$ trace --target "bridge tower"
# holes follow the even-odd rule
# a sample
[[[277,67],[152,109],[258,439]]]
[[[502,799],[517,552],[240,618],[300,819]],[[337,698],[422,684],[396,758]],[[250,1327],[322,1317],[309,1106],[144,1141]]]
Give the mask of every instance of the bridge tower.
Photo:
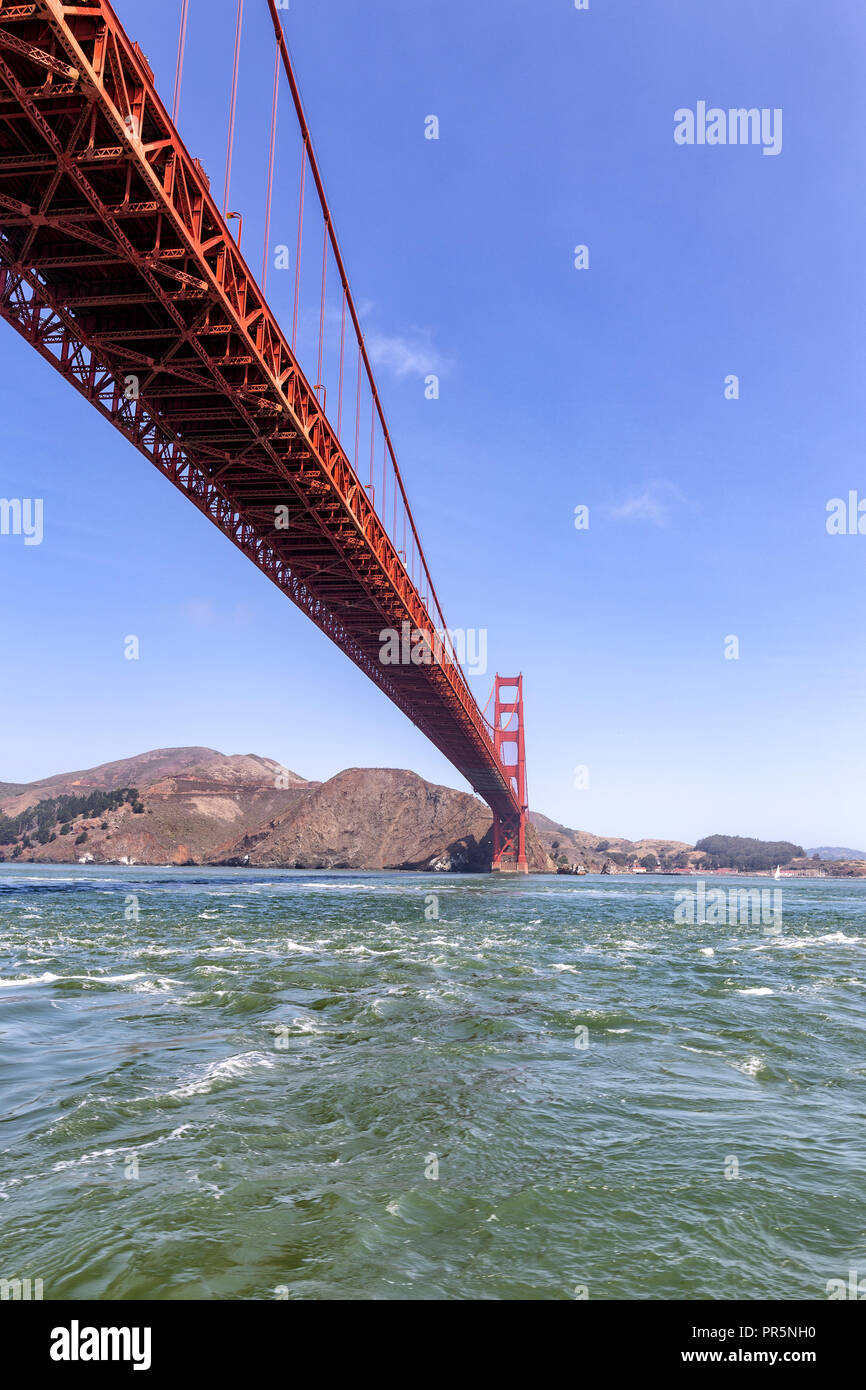
[[[525,831],[528,807],[527,798],[524,735],[522,675],[512,678],[503,677],[496,673],[495,680],[494,744],[496,753],[507,774],[519,805],[519,813],[494,810],[492,871],[528,873],[525,840]]]

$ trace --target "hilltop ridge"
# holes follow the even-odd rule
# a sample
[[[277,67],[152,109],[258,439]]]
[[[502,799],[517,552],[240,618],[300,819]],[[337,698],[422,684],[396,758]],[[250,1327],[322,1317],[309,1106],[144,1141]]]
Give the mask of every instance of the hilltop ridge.
[[[316,869],[393,869],[489,871],[492,851],[492,817],[488,806],[475,795],[430,783],[408,769],[350,768],[324,781],[310,779],[256,753],[226,755],[211,748],[195,746],[160,749],[24,784],[0,782],[0,860],[21,862],[240,865]],[[774,860],[778,852],[792,872],[825,872],[831,860],[833,874],[866,875],[866,863],[851,851],[816,851],[824,862],[803,856],[795,845],[712,835],[695,847],[681,841],[648,837],[635,841],[570,828],[533,810],[527,829],[527,854],[532,872],[569,872],[580,866],[590,872],[710,872],[737,867],[737,853],[761,849]],[[746,869],[759,863],[753,858],[739,867]]]

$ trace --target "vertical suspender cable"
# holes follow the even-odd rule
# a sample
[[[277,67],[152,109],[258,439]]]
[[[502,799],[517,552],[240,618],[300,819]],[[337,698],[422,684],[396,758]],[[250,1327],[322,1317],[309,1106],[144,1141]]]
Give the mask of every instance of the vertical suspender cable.
[[[269,247],[272,201],[278,97],[279,87],[280,55],[278,46],[275,52],[275,63],[268,175],[262,274],[261,283],[263,294],[266,290],[269,261]]]
[[[189,0],[182,0],[182,6],[180,24],[178,49],[172,112],[172,124],[177,124],[183,67],[188,14]]]
[[[327,266],[328,235],[326,226],[324,230],[322,266],[319,343],[317,385],[323,386],[322,372],[323,362],[324,327],[326,294]]]
[[[395,484],[393,503],[393,520],[392,541],[396,549],[398,542],[397,538],[398,534],[397,528],[398,524],[398,490]]]
[[[235,123],[241,37],[244,0],[238,0],[234,56],[227,145],[224,202],[223,210],[224,216],[228,211]]]
[[[305,154],[308,158],[331,242],[334,258],[347,300],[348,309],[359,344],[359,348],[392,462],[396,485],[400,492],[404,507],[404,524],[408,521],[419,555],[432,598],[443,626],[445,622],[438,596],[428,569],[415,524],[408,507],[408,499],[382,406],[360,323],[333,223],[321,175],[312,142],[279,11],[282,7],[277,0],[267,0],[268,5],[302,135]]]
[[[296,267],[292,341],[293,354],[296,349],[299,308],[301,255],[302,250],[306,165],[307,159],[306,146],[302,146],[302,160],[300,180],[298,229],[296,257]]]
[[[338,412],[337,435],[340,440],[341,438],[343,384],[344,366],[345,333],[346,311],[346,303],[345,292],[343,292],[342,303],[339,377],[338,398]]]
[[[362,368],[362,360],[360,344],[359,344],[358,367],[357,392],[355,432],[355,443],[354,466],[357,474],[359,458],[360,420]]]

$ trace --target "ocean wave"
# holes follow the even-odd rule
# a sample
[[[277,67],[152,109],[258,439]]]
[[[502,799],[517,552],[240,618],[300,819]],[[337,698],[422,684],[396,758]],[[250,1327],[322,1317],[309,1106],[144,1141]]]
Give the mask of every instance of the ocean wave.
[[[0,988],[6,988],[23,987],[54,982],[60,977],[50,972],[46,972],[39,976],[34,976],[0,980]]]
[[[826,945],[858,945],[864,943],[864,937],[847,935],[841,931],[805,937],[795,936],[777,936],[756,945],[751,949],[755,952],[759,951],[785,949],[801,949],[813,946]]]
[[[40,976],[0,981],[0,987],[10,988],[57,982],[84,982],[94,984],[114,984],[125,983],[143,978],[145,972],[137,972],[112,976],[108,975],[57,975],[51,972],[45,972]]]
[[[167,1135],[142,1143],[131,1142],[121,1147],[111,1147],[87,1153],[76,1159],[59,1161],[53,1165],[51,1172],[61,1172],[72,1168],[97,1162],[104,1158],[136,1155],[181,1137],[185,1132],[192,1128],[191,1124],[187,1123],[176,1128]]]
[[[218,1083],[233,1081],[259,1069],[273,1069],[276,1065],[275,1060],[259,1051],[232,1055],[219,1061],[208,1064],[200,1077],[164,1093],[167,1096],[182,1099],[211,1092]]]
[[[277,1025],[273,1031],[275,1037],[314,1035],[321,1035],[329,1031],[320,1019],[307,1016],[294,1016],[285,1024]]]
[[[382,891],[381,886],[373,883],[324,883],[312,881],[303,883],[303,890],[306,891],[343,893],[351,891],[373,892]]]

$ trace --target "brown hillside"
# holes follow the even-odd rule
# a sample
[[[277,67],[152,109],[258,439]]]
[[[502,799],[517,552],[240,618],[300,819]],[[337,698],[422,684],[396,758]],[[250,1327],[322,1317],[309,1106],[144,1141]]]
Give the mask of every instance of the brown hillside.
[[[492,817],[488,807],[474,796],[428,783],[410,771],[391,769],[349,769],[321,785],[296,806],[286,811],[274,826],[253,835],[248,834],[223,847],[213,859],[264,865],[304,868],[447,869],[487,870],[490,866]],[[536,871],[547,868],[546,857],[534,838],[529,853]]]

